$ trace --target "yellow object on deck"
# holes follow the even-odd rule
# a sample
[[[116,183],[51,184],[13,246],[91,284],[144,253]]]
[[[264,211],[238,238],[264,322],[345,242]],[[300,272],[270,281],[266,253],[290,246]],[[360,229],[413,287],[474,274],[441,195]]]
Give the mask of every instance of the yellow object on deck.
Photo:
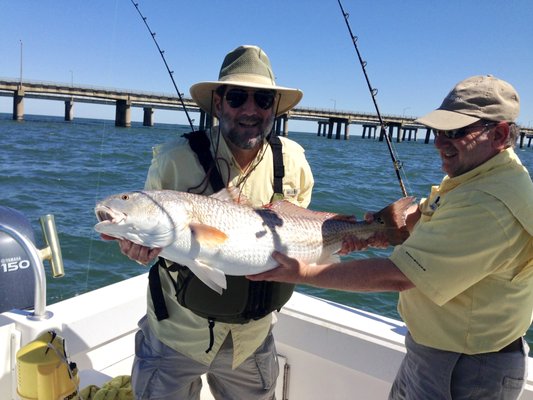
[[[22,347],[17,353],[17,392],[21,399],[26,400],[62,400],[79,399],[78,392],[79,379],[76,366],[68,361],[65,350],[64,340],[52,330],[41,335],[35,340]]]
[[[133,400],[134,398],[131,386],[131,380],[129,376],[124,375],[118,376],[105,383],[101,388],[95,385],[91,385],[83,389],[80,393],[82,400]]]

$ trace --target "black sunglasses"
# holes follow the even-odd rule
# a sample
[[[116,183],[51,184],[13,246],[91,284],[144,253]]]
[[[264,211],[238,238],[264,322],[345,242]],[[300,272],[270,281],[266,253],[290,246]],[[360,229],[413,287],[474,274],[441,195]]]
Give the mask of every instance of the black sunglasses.
[[[471,126],[467,126],[459,129],[451,130],[440,130],[432,129],[434,135],[436,136],[443,135],[450,139],[458,139],[463,137],[469,134],[472,130],[476,128],[483,127],[482,132],[488,127],[499,124],[496,122],[489,122],[491,123],[486,123],[482,125],[478,125],[473,127]]]
[[[247,100],[248,96],[248,91],[242,89],[238,89],[234,88],[227,91],[225,95],[226,100],[230,107],[235,108],[241,107]],[[261,109],[266,110],[270,109],[273,105],[275,97],[275,92],[266,90],[258,90],[253,93],[254,100],[256,105]]]

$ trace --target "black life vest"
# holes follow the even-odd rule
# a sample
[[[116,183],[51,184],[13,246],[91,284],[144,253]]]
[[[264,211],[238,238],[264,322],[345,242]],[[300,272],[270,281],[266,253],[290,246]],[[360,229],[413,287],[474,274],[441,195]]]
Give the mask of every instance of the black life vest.
[[[243,276],[226,276],[227,282],[227,289],[220,295],[206,285],[192,273],[188,267],[174,263],[170,265],[162,257],[151,268],[149,274],[149,285],[155,313],[158,320],[168,319],[168,311],[164,300],[158,268],[162,267],[168,274],[175,286],[177,300],[180,305],[208,320],[211,337],[208,352],[213,344],[213,328],[215,321],[227,323],[238,323],[242,324],[265,317],[273,311],[278,310],[288,301],[294,290],[294,284],[271,282],[254,282],[247,279]],[[188,139],[192,150],[196,153],[203,168],[209,176],[212,189],[216,192],[225,187],[219,171],[216,167],[210,149],[210,142],[205,131],[196,131],[182,135]],[[274,182],[273,186],[275,199],[282,198],[284,170],[281,140],[273,133],[269,139],[273,154]],[[176,281],[170,274],[171,271],[179,273]]]

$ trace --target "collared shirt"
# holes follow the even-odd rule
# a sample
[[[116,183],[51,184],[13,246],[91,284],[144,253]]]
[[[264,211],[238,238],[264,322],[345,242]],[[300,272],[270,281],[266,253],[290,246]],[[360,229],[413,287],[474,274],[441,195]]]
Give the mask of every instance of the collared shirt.
[[[403,244],[395,248],[390,258],[395,264],[414,284],[415,288],[400,293],[398,309],[410,332],[417,343],[442,350],[473,354],[497,351],[524,334],[531,324],[533,309],[533,187],[530,176],[512,149],[507,149],[475,169],[454,178],[445,177],[439,186],[433,188],[429,197],[420,203],[421,218],[411,235]]]
[[[208,321],[183,307],[176,301],[174,285],[165,271],[160,268],[159,270],[164,297],[170,318],[157,322],[150,294],[148,297],[147,315],[150,326],[160,340],[168,346],[189,357],[206,365],[212,362],[227,335],[231,332],[234,349],[233,369],[237,367],[261,345],[269,331],[272,323],[272,314],[261,319],[242,324],[231,324],[216,322],[214,328],[214,342],[211,351],[206,353],[210,340]],[[213,193],[204,171],[195,154],[191,149],[186,139],[180,138],[168,143],[156,146],[145,186],[147,190],[167,189],[200,193],[208,195]],[[273,155],[270,146],[265,143],[255,159],[245,172],[240,168],[222,136],[211,135],[211,142],[217,153],[211,151],[217,161],[224,183],[241,188],[242,193],[254,207],[269,203],[273,194]],[[294,141],[281,137],[285,174],[283,181],[283,193],[286,199],[303,207],[307,207],[311,199],[311,193],[314,182],[310,168],[305,158],[304,149]]]

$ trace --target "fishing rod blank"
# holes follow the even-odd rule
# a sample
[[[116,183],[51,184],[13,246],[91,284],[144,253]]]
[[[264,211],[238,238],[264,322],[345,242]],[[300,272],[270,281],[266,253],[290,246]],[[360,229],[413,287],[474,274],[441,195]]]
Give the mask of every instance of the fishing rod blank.
[[[156,33],[152,31],[150,27],[147,22],[147,18],[141,12],[138,6],[138,3],[136,3],[132,0],[130,0],[136,9],[138,13],[142,19],[152,38],[162,58],[171,79],[175,89],[178,95],[179,99],[187,118],[192,131],[195,131],[193,124],[186,107],[181,93],[179,90],[173,77],[174,71],[171,71],[167,62],[164,55],[164,50],[161,49],[155,37]]]
[[[400,161],[396,159],[389,137],[386,131],[385,124],[381,116],[376,98],[378,90],[372,87],[366,71],[366,67],[367,63],[362,58],[357,45],[358,38],[354,36],[348,21],[349,14],[345,12],[340,0],[338,0],[338,3],[344,18],[347,27],[353,43],[368,86],[380,124],[380,137],[385,137],[389,151],[400,187],[404,196],[408,195],[401,177],[400,172],[402,165]]]

